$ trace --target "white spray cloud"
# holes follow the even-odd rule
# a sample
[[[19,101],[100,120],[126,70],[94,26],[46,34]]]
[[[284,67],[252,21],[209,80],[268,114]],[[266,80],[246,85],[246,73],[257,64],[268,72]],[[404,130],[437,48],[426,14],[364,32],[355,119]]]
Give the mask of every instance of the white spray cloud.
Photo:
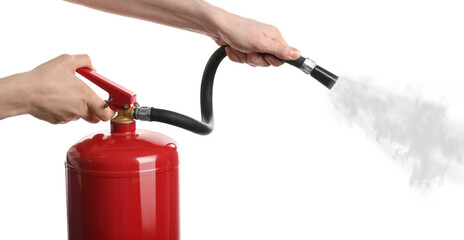
[[[335,112],[345,121],[350,124],[359,126],[366,131],[367,135],[373,138],[381,145],[393,150],[392,157],[406,163],[412,167],[412,172],[409,184],[418,186],[429,187],[436,183],[441,183],[446,172],[454,163],[461,163],[464,156],[464,135],[459,126],[451,124],[448,108],[443,104],[425,100],[423,98],[410,96],[406,93],[402,94],[387,91],[375,86],[369,81],[354,81],[346,78],[339,81],[330,93]]]

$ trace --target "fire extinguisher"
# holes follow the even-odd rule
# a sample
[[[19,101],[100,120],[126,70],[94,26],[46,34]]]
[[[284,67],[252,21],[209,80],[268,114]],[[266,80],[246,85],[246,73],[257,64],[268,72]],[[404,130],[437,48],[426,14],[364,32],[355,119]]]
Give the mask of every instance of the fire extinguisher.
[[[83,138],[69,149],[65,163],[67,187],[68,240],[179,240],[178,154],[176,141],[165,135],[151,131],[136,129],[135,120],[156,121],[174,125],[201,135],[209,134],[213,129],[212,93],[215,74],[220,62],[227,56],[223,45],[210,58],[205,68],[201,86],[201,104],[202,122],[175,112],[156,108],[140,107],[136,101],[136,94],[88,68],[76,69],[78,73],[110,94],[105,106],[117,111],[117,115],[111,121],[111,129],[95,133]],[[286,62],[300,69],[313,77],[330,89],[339,77],[316,65],[312,60],[301,57],[299,60]]]

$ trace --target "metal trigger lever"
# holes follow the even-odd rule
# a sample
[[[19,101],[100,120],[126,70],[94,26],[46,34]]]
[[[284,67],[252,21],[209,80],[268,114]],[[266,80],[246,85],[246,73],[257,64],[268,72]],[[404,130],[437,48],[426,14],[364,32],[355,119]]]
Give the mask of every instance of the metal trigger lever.
[[[109,107],[109,103],[113,101],[114,100],[111,95],[110,95],[108,100],[105,100],[105,103],[104,108],[108,108]]]

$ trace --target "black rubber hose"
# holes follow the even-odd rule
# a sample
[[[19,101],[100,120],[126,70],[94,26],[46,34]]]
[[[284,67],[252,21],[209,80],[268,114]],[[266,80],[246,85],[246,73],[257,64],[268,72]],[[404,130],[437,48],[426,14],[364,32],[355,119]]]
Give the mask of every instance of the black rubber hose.
[[[222,46],[213,53],[208,62],[205,68],[202,79],[200,95],[201,112],[202,122],[196,120],[192,118],[172,111],[161,109],[151,108],[150,115],[150,121],[157,121],[173,125],[201,135],[206,135],[212,132],[214,127],[213,105],[212,101],[213,93],[213,85],[216,72],[219,65],[226,56],[225,46]]]

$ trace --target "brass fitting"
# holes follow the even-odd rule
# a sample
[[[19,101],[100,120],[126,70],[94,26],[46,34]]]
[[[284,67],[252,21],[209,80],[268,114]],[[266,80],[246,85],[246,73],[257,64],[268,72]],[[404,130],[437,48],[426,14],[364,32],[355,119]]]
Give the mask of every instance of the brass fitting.
[[[135,122],[135,120],[133,116],[133,110],[135,107],[134,103],[133,105],[132,103],[128,109],[116,109],[117,116],[112,119],[111,118],[111,123],[116,124],[131,124]]]

